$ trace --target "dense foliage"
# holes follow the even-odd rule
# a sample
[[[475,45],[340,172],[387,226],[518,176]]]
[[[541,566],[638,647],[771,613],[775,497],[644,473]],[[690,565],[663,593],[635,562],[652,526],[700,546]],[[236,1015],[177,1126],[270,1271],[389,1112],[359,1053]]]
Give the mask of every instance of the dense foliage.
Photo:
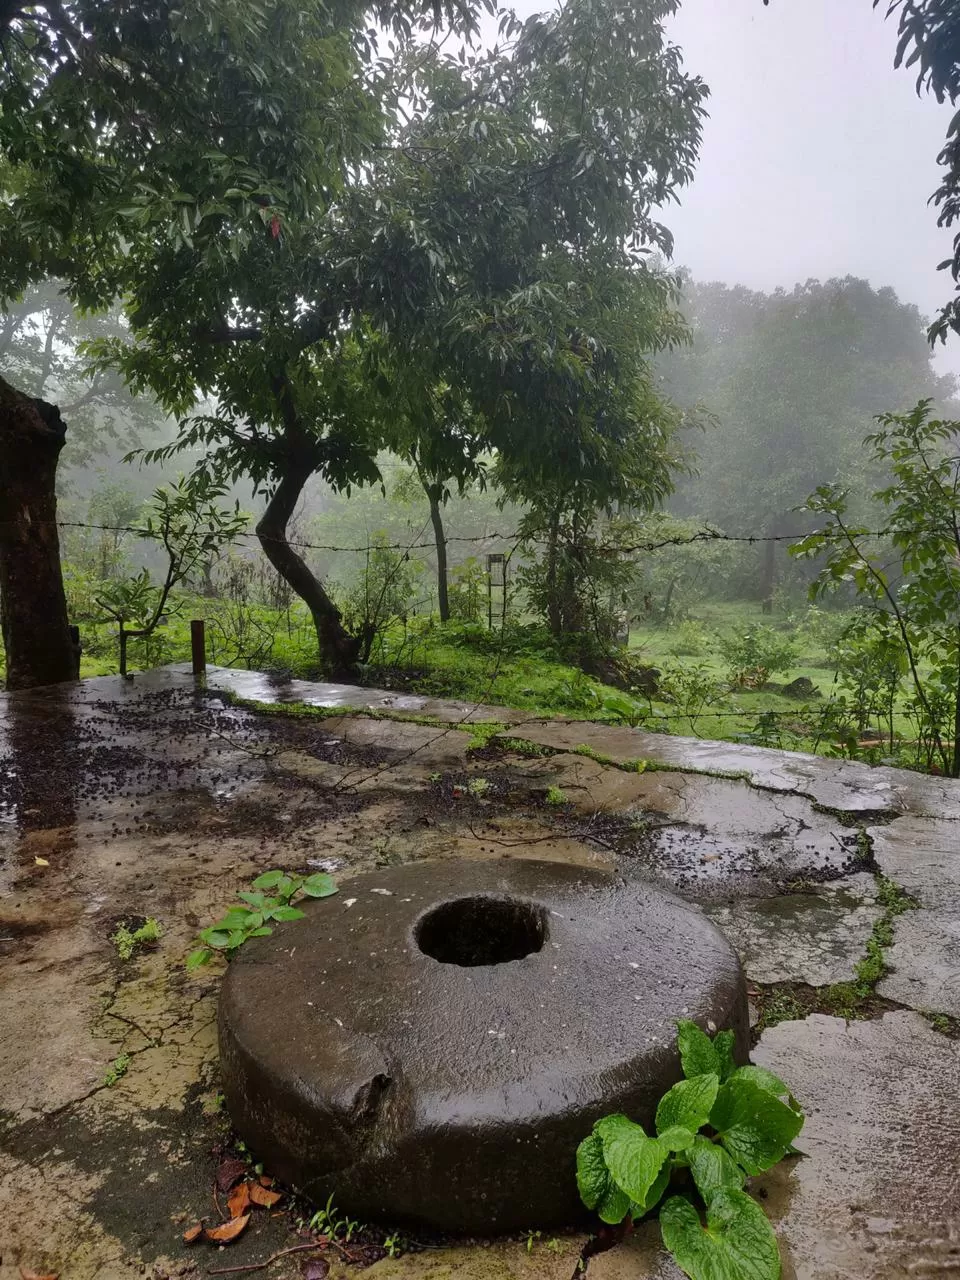
[[[583,1203],[609,1225],[643,1218],[658,1208],[663,1241],[684,1273],[693,1280],[779,1280],[781,1270],[778,1244],[762,1208],[743,1190],[746,1177],[764,1172],[794,1151],[793,1144],[803,1125],[805,1116],[786,1085],[767,1069],[735,1065],[733,1031],[721,1031],[711,1040],[694,1022],[678,1023],[678,1043],[684,1078],[660,1099],[655,1118],[655,1136],[624,1115],[610,1115],[598,1121],[577,1151],[577,1181]],[[692,1192],[667,1196],[674,1181],[692,1180]],[[705,1210],[706,1228],[700,1219]]]

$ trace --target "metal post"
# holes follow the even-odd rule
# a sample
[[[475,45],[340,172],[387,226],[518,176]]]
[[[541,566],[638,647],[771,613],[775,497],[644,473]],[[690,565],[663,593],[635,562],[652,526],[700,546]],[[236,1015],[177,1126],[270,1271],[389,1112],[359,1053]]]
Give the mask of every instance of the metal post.
[[[206,670],[205,637],[205,624],[203,619],[195,619],[190,622],[192,662],[192,671],[195,676],[203,675]]]

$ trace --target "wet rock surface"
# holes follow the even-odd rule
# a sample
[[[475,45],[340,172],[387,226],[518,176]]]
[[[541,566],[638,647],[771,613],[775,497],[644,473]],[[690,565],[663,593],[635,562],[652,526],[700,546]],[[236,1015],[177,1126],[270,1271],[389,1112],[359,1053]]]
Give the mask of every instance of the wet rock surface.
[[[575,1185],[574,1151],[598,1118],[622,1110],[651,1127],[659,1098],[682,1075],[673,1037],[679,1017],[736,1029],[739,1060],[748,1054],[746,991],[736,952],[700,913],[654,887],[544,861],[501,860],[411,866],[357,877],[346,886],[350,896],[325,899],[276,935],[249,943],[231,965],[222,989],[219,1020],[223,1088],[231,1115],[244,1141],[282,1178],[321,1204],[331,1193],[350,1215],[466,1233],[568,1226],[582,1215]]]
[[[200,928],[212,922],[264,869],[332,870],[347,900],[351,878],[419,862],[552,861],[671,889],[723,920],[746,963],[748,981],[843,982],[873,911],[869,879],[880,872],[918,904],[893,918],[879,994],[910,1008],[850,1024],[821,1014],[764,1030],[753,1056],[789,1079],[810,1115],[802,1144],[811,1154],[759,1189],[785,1247],[785,1280],[883,1280],[951,1274],[958,1265],[957,1042],[942,1035],[956,992],[956,921],[960,914],[960,785],[946,780],[840,762],[570,722],[533,722],[522,713],[344,687],[280,685],[250,673],[212,672],[205,690],[181,670],[165,669],[127,683],[108,677],[71,689],[0,696],[0,1161],[0,1280],[20,1280],[20,1268],[72,1280],[198,1277],[212,1267],[254,1265],[302,1241],[295,1222],[308,1208],[257,1213],[226,1255],[181,1241],[186,1225],[226,1215],[213,1176],[232,1140],[220,1094],[215,1013],[223,966],[187,975],[182,962]],[[447,1242],[408,1229],[400,1258],[384,1257],[385,1231],[321,1254],[335,1280],[372,1261],[371,1280],[569,1278],[583,1238],[551,1235],[491,1245]],[[591,1280],[677,1280],[647,1227],[632,1245],[590,1259]],[[118,920],[149,918],[163,927],[158,945],[121,961],[110,939]],[[211,686],[272,702],[303,696],[318,708],[312,715],[257,715]],[[472,724],[494,721],[525,744],[522,751],[472,747]],[[309,1253],[282,1256],[263,1274],[294,1280]],[[350,713],[353,706],[431,721],[415,725]],[[659,766],[642,774],[617,766],[640,758]],[[562,804],[546,802],[551,784],[562,789]]]
[[[800,982],[816,987],[852,981],[874,927],[881,914],[874,877],[864,872],[791,894],[759,898],[743,898],[705,908],[708,916],[735,945],[752,980],[764,984]]]

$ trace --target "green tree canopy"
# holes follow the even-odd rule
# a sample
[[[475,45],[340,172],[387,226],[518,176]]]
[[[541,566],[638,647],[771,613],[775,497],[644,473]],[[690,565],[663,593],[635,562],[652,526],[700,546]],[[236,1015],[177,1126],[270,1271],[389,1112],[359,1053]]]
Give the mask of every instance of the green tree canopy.
[[[119,363],[135,387],[150,388],[170,410],[187,415],[199,395],[217,390],[218,412],[189,420],[181,442],[205,445],[210,461],[232,476],[250,475],[271,498],[259,529],[264,551],[312,609],[322,653],[330,666],[349,667],[357,640],[345,634],[331,599],[286,541],[285,529],[308,477],[318,474],[337,489],[377,479],[376,452],[396,440],[396,418],[403,417],[408,447],[454,480],[471,478],[480,453],[496,450],[531,489],[572,476],[612,501],[623,489],[623,453],[642,449],[654,490],[666,464],[659,410],[643,357],[684,331],[670,302],[673,283],[646,255],[671,244],[654,211],[691,177],[706,88],[682,70],[679,52],[665,41],[662,22],[676,7],[675,0],[636,5],[625,0],[571,0],[552,17],[502,21],[502,43],[487,51],[405,48],[369,69],[384,108],[383,135],[330,201],[299,218],[271,212],[263,231],[211,265],[192,233],[161,245],[140,237],[125,261],[133,283],[135,345],[104,344],[103,360]],[[139,227],[149,216],[135,209],[128,214]]]
[[[694,336],[692,349],[667,355],[659,362],[666,390],[686,407],[698,402],[714,415],[713,425],[689,447],[698,454],[695,477],[680,484],[675,510],[722,525],[734,533],[779,534],[799,532],[804,526],[793,512],[818,483],[839,482],[867,492],[871,459],[863,444],[877,414],[930,396],[942,403],[954,393],[954,378],[936,375],[922,315],[888,288],[875,289],[865,281],[849,277],[825,282],[813,281],[768,295],[716,284],[700,285],[688,280],[685,296]],[[772,587],[772,565],[768,556],[760,590],[765,597]]]

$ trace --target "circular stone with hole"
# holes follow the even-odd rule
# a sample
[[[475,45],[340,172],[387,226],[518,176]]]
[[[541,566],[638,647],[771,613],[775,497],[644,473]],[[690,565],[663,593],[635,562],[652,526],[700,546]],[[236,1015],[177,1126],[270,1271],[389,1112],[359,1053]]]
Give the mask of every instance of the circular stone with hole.
[[[583,1215],[575,1184],[575,1149],[597,1118],[620,1110],[650,1127],[659,1097],[681,1076],[674,1026],[680,1017],[735,1030],[738,1061],[747,1061],[748,1023],[745,986],[738,958],[727,940],[700,912],[654,886],[550,861],[507,859],[485,862],[426,862],[358,876],[344,883],[338,896],[306,905],[306,916],[244,946],[229,966],[220,997],[219,1034],[224,1094],[236,1129],[268,1170],[319,1203],[332,1194],[339,1209],[352,1218],[487,1234],[570,1225]]]

